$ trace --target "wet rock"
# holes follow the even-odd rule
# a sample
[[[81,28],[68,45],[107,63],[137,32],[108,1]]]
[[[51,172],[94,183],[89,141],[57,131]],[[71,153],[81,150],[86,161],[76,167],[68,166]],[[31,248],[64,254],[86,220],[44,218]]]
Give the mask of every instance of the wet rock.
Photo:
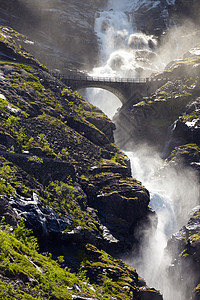
[[[19,222],[19,217],[12,207],[9,202],[9,198],[8,200],[7,197],[3,196],[0,196],[0,220],[3,221],[4,221],[12,226],[16,227],[18,220]]]
[[[99,243],[98,239],[99,240],[103,238],[98,234],[100,233],[87,229],[83,228],[80,226],[79,226],[70,231],[66,232],[62,232],[62,235],[61,240],[65,243],[69,243],[84,244],[85,242],[86,241],[94,245],[98,245]]]
[[[155,289],[149,289],[151,290],[146,289],[148,290],[142,292],[141,295],[140,299],[143,300],[161,300],[163,299],[162,295],[158,293]]]
[[[174,122],[169,133],[165,148],[166,154],[172,152],[170,151],[174,149],[174,147],[185,144],[195,144],[199,145],[200,135],[200,98],[196,98],[186,107],[184,115]],[[196,159],[192,160],[194,161],[194,162],[199,160]]]
[[[170,13],[170,17],[176,20],[177,22],[182,24],[183,21],[184,23],[185,18],[190,19],[194,22],[197,22],[199,18],[200,12],[199,0],[192,0],[190,3],[186,0],[176,0],[174,4],[174,5],[171,6],[169,11]]]
[[[107,246],[112,248],[117,246],[119,250],[127,244],[129,248],[134,239],[134,229],[139,220],[143,218],[148,212],[149,195],[147,190],[136,180],[130,177],[130,169],[125,166],[123,166],[116,162],[108,162],[106,159],[101,165],[90,169],[89,181],[84,180],[84,190],[88,199],[88,204],[98,210],[98,215],[101,221],[106,228],[103,234],[104,238],[108,242]]]
[[[9,150],[13,148],[13,151],[18,152],[20,151],[20,148],[18,144],[15,139],[10,136],[9,134],[1,132],[0,135],[0,144],[5,147],[1,147],[0,151],[2,151]]]
[[[198,165],[200,158],[200,148],[196,145],[198,144],[184,144],[184,145],[177,147],[173,150],[171,154],[168,158],[168,162],[188,166],[193,166],[195,169],[195,166],[198,167]]]
[[[153,34],[158,36],[162,34],[162,32],[166,30],[166,27],[168,23],[168,10],[169,6],[168,3],[170,2],[163,0],[165,1],[161,1],[145,2],[140,4],[134,13],[134,17],[136,21],[137,27],[138,30],[146,33],[147,34]]]
[[[181,230],[170,239],[167,246],[167,251],[172,254],[173,259],[172,263],[169,269],[170,278],[175,286],[180,285],[180,287],[185,293],[187,299],[198,299],[198,287],[196,292],[192,293],[195,288],[200,282],[200,206],[195,207],[190,214],[190,218],[187,224],[181,228]]]
[[[70,216],[59,217],[51,207],[47,206],[43,206],[39,201],[38,194],[33,194],[33,198],[28,198],[22,197],[18,195],[8,196],[2,196],[3,201],[8,203],[10,208],[14,211],[15,215],[19,218],[23,218],[27,226],[32,229],[34,233],[38,238],[42,240],[46,238],[47,239],[60,239],[61,235],[61,232],[65,230],[72,224]]]
[[[85,271],[92,284],[104,285],[104,280],[112,280],[114,289],[116,288],[116,293],[119,288],[133,295],[134,298],[143,299],[147,300],[148,299],[161,300],[163,299],[159,292],[146,286],[145,281],[138,277],[136,270],[122,262],[121,260],[115,259],[103,251],[98,249],[92,245],[86,245],[85,250],[85,259],[81,269],[83,271]],[[115,288],[115,283],[117,285]]]

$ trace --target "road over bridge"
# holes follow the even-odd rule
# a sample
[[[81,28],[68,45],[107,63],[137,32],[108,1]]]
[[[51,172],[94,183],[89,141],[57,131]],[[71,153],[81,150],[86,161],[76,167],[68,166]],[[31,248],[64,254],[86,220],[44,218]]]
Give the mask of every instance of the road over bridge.
[[[65,74],[55,73],[51,73],[56,77],[60,78],[66,85],[70,87],[74,90],[79,90],[85,88],[101,88],[106,90],[112,93],[119,98],[123,105],[124,104],[135,97],[137,104],[137,95],[141,100],[141,96],[147,96],[153,89],[157,88],[166,82],[166,79],[159,80],[155,80],[150,78],[121,78],[103,77],[81,76],[70,76]]]

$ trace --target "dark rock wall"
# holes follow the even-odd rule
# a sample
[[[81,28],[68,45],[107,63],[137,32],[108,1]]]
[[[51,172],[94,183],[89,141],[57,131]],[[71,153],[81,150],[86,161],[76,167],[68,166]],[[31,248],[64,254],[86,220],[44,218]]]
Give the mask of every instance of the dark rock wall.
[[[175,21],[176,19],[178,23],[184,23],[187,19],[191,19],[194,22],[199,25],[200,7],[199,1],[197,0],[188,1],[186,0],[176,0],[175,3],[175,5],[170,7],[170,17],[175,18]]]
[[[186,226],[185,226],[177,233],[172,236],[168,243],[167,250],[173,256],[173,260],[172,264],[169,269],[170,276],[173,288],[179,287],[185,294],[186,299],[199,299],[200,295],[199,290],[200,276],[199,272],[200,266],[199,261],[200,263],[200,208],[199,206],[194,209]]]
[[[29,50],[48,67],[61,69],[70,68],[89,68],[94,65],[98,55],[98,48],[96,36],[94,30],[94,17],[95,13],[99,8],[99,2],[89,1],[90,0],[82,2],[78,0],[74,1],[55,1],[51,0],[47,1],[18,1],[8,0],[0,2],[0,24],[13,27],[20,32],[27,35],[30,40],[36,42],[33,44],[27,44],[26,47]],[[102,8],[103,2],[100,5]]]

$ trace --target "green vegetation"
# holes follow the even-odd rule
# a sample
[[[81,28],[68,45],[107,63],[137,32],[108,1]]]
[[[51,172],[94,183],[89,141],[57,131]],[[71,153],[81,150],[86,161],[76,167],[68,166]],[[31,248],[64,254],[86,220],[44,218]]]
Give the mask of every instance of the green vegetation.
[[[129,299],[133,299],[134,295],[137,300],[137,293],[139,293],[139,288],[138,284],[137,277],[135,270],[129,266],[125,265],[122,261],[115,259],[102,250],[98,250],[95,246],[88,244],[85,249],[82,265],[82,270],[86,270],[86,275],[89,277],[90,281],[96,289],[96,294],[106,300],[106,296],[107,294],[109,299],[115,298],[119,300]],[[143,286],[143,290],[147,290],[145,286]]]
[[[197,296],[198,298],[200,295],[200,284],[198,284],[195,289],[194,292]]]
[[[41,199],[44,203],[49,205],[54,208],[57,213],[61,215],[70,215],[72,221],[72,225],[67,228],[67,232],[78,226],[80,226],[89,230],[97,230],[98,223],[98,219],[93,218],[88,212],[86,208],[85,201],[86,201],[84,193],[80,193],[74,185],[70,176],[69,175],[66,183],[59,181],[50,182],[48,186],[45,189],[45,198]],[[80,206],[85,206],[84,211]]]
[[[68,153],[67,148],[62,148],[61,152],[59,152],[57,156],[58,158],[63,160],[67,160],[67,159],[69,155],[69,151]]]
[[[7,100],[1,98],[1,95],[0,97],[0,111],[5,112],[7,111],[8,104]]]
[[[44,69],[46,69],[36,58],[29,53],[22,49],[22,45],[21,45],[26,39],[27,41],[27,37],[17,32],[11,28],[7,26],[1,26],[0,29],[0,41],[7,45],[7,47],[13,50],[15,56],[16,54],[20,56],[24,59],[27,59],[28,62],[34,64],[43,68]]]
[[[38,137],[38,142],[41,147],[42,150],[46,155],[51,156],[56,156],[56,155],[49,142],[48,142],[46,137],[45,134],[39,134]]]
[[[192,243],[196,243],[196,242],[200,243],[200,232],[197,232],[199,233],[190,236],[190,240]]]
[[[42,164],[43,163],[43,159],[38,157],[39,156],[33,155],[35,156],[31,156],[26,159],[33,164]]]
[[[0,195],[10,194],[14,194],[15,192],[15,190],[11,184],[12,183],[15,181],[15,176],[16,170],[15,168],[10,166],[5,162],[4,161],[1,165],[0,170]]]
[[[79,279],[78,275],[72,273],[66,268],[61,268],[59,264],[51,259],[51,256],[45,256],[38,253],[38,245],[36,239],[31,235],[31,231],[25,228],[24,224],[20,222],[15,230],[10,227],[2,224],[0,227],[0,271],[2,276],[1,279],[5,278],[9,278],[9,282],[0,280],[0,287],[4,288],[0,290],[1,299],[21,299],[25,300],[30,299],[53,299],[58,300],[71,299],[71,290],[75,284],[79,286],[81,290],[78,294],[87,296],[91,296],[95,294],[90,288]],[[20,278],[23,278],[23,280],[26,284],[20,284]],[[75,290],[72,294],[77,294]]]
[[[196,111],[193,112],[189,114],[184,114],[184,116],[182,118],[184,121],[189,122],[193,121],[194,119],[198,119],[198,116]]]
[[[112,299],[113,297],[119,300],[125,299],[128,300],[133,299],[133,295],[137,295],[140,289],[137,285],[139,283],[137,277],[135,270],[118,260],[113,258],[105,252],[99,250],[95,247],[91,245],[87,245],[84,251],[79,252],[79,259],[82,260],[80,271],[76,274],[71,272],[68,268],[64,267],[65,263],[64,257],[58,257],[57,261],[53,261],[50,254],[39,254],[37,240],[32,236],[32,232],[25,227],[23,222],[19,222],[17,227],[13,230],[9,225],[0,224],[0,270],[1,274],[0,287],[0,297],[11,300],[18,299],[22,300],[35,299],[41,300],[50,299],[59,300],[72,299],[72,294],[88,297],[93,297],[97,299]],[[80,289],[72,289],[76,285]],[[143,286],[143,291],[148,288]],[[23,284],[20,282],[23,277]]]
[[[197,161],[200,155],[200,148],[195,144],[186,144],[175,148],[172,152],[168,159],[168,161],[172,161],[183,160],[186,158],[187,158],[187,161],[190,157],[196,160],[197,158]]]
[[[94,238],[98,240],[102,236],[103,230],[96,210],[88,206],[89,200],[86,195],[87,187],[83,188],[84,184],[94,186],[94,194],[97,187],[95,181],[102,180],[106,177],[112,181],[114,176],[118,181],[118,186],[114,188],[120,192],[123,186],[127,186],[130,190],[139,194],[143,189],[135,180],[122,178],[125,174],[113,173],[120,167],[125,173],[127,169],[127,157],[113,144],[109,142],[109,137],[105,132],[111,131],[114,126],[110,120],[97,108],[83,100],[78,93],[68,89],[63,89],[63,85],[51,77],[37,61],[32,61],[32,56],[23,51],[20,42],[21,36],[16,34],[14,41],[6,41],[6,32],[9,37],[12,31],[0,32],[0,40],[13,49],[18,57],[17,61],[26,63],[0,62],[0,66],[2,73],[9,85],[9,89],[5,89],[5,98],[0,99],[2,145],[7,148],[6,158],[14,163],[12,164],[2,159],[0,173],[0,194],[14,194],[25,197],[24,201],[33,197],[33,192],[38,195],[42,205],[48,205],[56,211],[59,216],[66,216],[72,222],[64,234],[71,236],[68,232],[76,228],[86,237],[83,244]],[[140,289],[137,283],[137,275],[133,269],[92,246],[88,246],[82,250],[82,256],[75,257],[82,266],[77,275],[66,268],[66,257],[58,257],[56,261],[52,261],[51,254],[43,255],[39,254],[37,241],[25,227],[20,221],[16,229],[4,224],[0,225],[0,299],[34,299],[47,300],[71,299],[72,294],[99,299],[131,299],[139,294]],[[44,181],[35,175],[39,182],[33,177],[31,170],[35,169],[37,171],[44,161],[57,163],[56,158],[70,162],[62,165],[72,165],[73,173],[73,181],[71,176],[62,180],[55,180],[54,173],[51,166],[45,170]],[[93,176],[89,174],[93,166],[110,168],[109,172],[102,172]],[[109,195],[116,192],[110,188],[113,183],[106,185],[105,192]],[[22,150],[29,150],[39,154],[27,157]],[[98,273],[96,278],[90,277],[90,270]],[[137,198],[121,195],[127,200],[132,200]],[[124,220],[116,217],[119,227]],[[89,279],[94,288],[90,290]],[[82,186],[81,180],[86,181]]]

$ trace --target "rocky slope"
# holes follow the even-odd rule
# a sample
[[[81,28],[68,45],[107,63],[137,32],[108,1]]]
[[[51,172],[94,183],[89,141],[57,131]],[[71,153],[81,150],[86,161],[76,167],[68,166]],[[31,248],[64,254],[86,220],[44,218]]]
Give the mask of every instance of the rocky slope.
[[[0,24],[3,25],[10,26],[20,32],[27,35],[28,39],[22,46],[30,51],[47,66],[52,69],[58,68],[59,69],[77,68],[85,69],[94,65],[98,54],[97,38],[94,29],[94,18],[96,11],[104,5],[104,1],[92,1],[88,0],[83,2],[78,0],[74,1],[56,1],[52,0],[44,1],[25,1],[3,0],[0,4]],[[93,52],[93,57],[87,54]]]
[[[96,299],[110,298],[114,296],[119,299],[162,299],[161,295],[156,291],[147,287],[144,281],[140,279],[135,271],[99,249],[103,249],[111,253],[118,253],[130,248],[137,240],[133,232],[140,222],[147,222],[147,216],[152,213],[148,206],[149,202],[149,192],[135,179],[131,178],[128,158],[113,143],[114,124],[97,108],[84,101],[76,92],[71,90],[50,74],[40,62],[22,48],[22,43],[27,39],[10,28],[0,27],[0,52],[1,56],[0,67],[0,118],[1,122],[0,135],[0,205],[1,220],[13,227],[8,227],[2,222],[0,234],[3,241],[1,248],[0,284],[3,288],[2,297],[10,297],[9,299],[48,299],[86,299],[81,297]],[[61,266],[37,252],[37,245],[22,223],[18,223],[21,218],[39,239],[40,251],[51,252]],[[61,267],[70,267],[75,273],[71,273]],[[81,279],[88,284],[80,283]],[[29,245],[34,241],[32,249]],[[11,244],[15,245],[11,252]],[[71,276],[71,281],[66,280]]]
[[[147,141],[162,149],[165,144],[166,155],[169,154],[174,147],[186,143],[195,143],[199,144],[199,128],[198,123],[199,118],[198,99],[200,91],[199,88],[200,84],[198,75],[200,66],[199,45],[197,45],[185,54],[184,58],[174,61],[167,66],[164,72],[151,77],[156,80],[165,79],[165,83],[148,97],[142,98],[138,97],[138,103],[133,105],[131,103],[137,99],[130,100],[121,110],[114,120],[117,125],[116,140],[119,145],[126,144],[129,148],[128,141],[129,137],[134,135],[136,139],[144,142]],[[123,135],[123,140],[121,139],[122,135],[120,130],[121,118],[126,122],[127,136]],[[166,138],[168,133],[170,135]]]
[[[174,287],[178,287],[185,291],[186,297],[188,299],[193,299],[195,300],[200,299],[200,276],[199,272],[200,266],[200,207],[196,207],[191,214],[188,223],[176,234],[168,241],[167,251],[171,253],[174,259],[169,269],[170,277]]]

